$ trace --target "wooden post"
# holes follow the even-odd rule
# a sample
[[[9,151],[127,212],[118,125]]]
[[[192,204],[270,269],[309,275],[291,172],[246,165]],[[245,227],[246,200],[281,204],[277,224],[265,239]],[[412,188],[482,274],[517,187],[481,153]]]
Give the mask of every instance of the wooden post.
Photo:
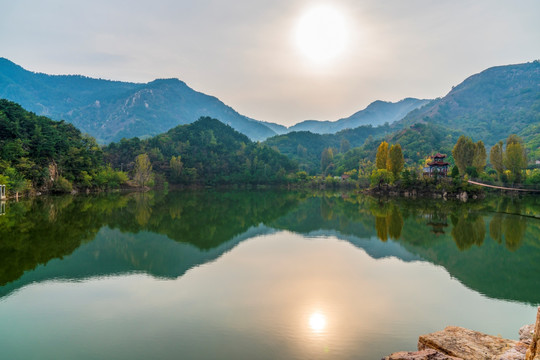
[[[0,204],[0,216],[3,215],[5,215],[5,202],[1,201]]]

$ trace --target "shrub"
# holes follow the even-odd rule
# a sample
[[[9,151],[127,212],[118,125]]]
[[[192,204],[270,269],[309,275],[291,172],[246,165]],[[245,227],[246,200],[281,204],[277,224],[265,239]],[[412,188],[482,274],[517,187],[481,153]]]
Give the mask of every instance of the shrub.
[[[535,169],[531,171],[527,178],[526,183],[532,185],[540,185],[540,169]]]
[[[377,170],[373,170],[371,177],[371,186],[373,187],[378,186],[382,184],[388,184],[391,182],[392,178],[391,174],[388,170],[384,169],[375,169]]]
[[[59,176],[57,180],[54,183],[53,187],[53,191],[59,193],[70,193],[73,189],[73,187],[71,183],[67,179],[62,176]]]

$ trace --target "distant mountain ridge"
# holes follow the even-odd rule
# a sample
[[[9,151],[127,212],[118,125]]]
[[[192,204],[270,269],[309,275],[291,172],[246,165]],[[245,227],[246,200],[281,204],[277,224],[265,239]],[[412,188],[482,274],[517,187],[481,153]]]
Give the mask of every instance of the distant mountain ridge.
[[[204,116],[216,118],[255,141],[261,141],[276,135],[297,131],[309,131],[322,134],[336,133],[345,129],[368,125],[376,126],[401,120],[408,112],[425,104],[429,101],[409,98],[394,103],[381,101],[375,101],[366,108],[348,117],[334,121],[305,121],[288,128],[282,125],[256,120],[240,114],[217,98],[194,90],[184,82],[178,79],[159,79],[146,83],[136,83],[96,79],[78,75],[51,75],[31,72],[5,58],[0,58],[0,97],[19,103],[26,109],[40,115],[48,116],[55,120],[64,120],[73,124],[81,130],[95,137],[100,144],[109,143],[125,138],[139,137],[144,139],[167,131],[175,126],[189,124]]]
[[[160,79],[144,84],[95,79],[77,75],[49,75],[28,71],[4,58],[0,58],[0,97],[17,102],[27,109],[39,115],[45,115],[57,120],[66,120],[94,137],[101,143],[106,143],[124,138],[139,137],[144,138],[162,133],[178,125],[192,123],[202,116],[217,118],[254,140],[261,140],[277,134],[273,129],[260,122],[242,115],[216,98],[193,90],[183,82],[177,79]]]
[[[391,124],[404,118],[408,113],[425,105],[432,100],[410,98],[406,98],[394,103],[377,100],[369,105],[364,109],[359,111],[348,117],[340,119],[336,121],[325,121],[309,120],[301,122],[288,128],[288,131],[308,131],[320,134],[329,134],[336,133],[342,130],[355,128],[366,125],[379,126],[387,123]]]

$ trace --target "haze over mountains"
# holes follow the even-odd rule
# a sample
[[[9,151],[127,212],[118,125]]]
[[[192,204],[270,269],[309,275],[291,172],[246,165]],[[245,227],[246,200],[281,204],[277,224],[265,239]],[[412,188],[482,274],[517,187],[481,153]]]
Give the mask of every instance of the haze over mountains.
[[[404,117],[408,112],[425,104],[428,100],[406,99],[396,103],[376,101],[365,109],[336,122],[311,120],[300,123],[288,129],[283,125],[255,120],[240,114],[215,97],[195,91],[178,79],[160,79],[144,84],[95,79],[77,75],[49,75],[28,71],[4,58],[0,58],[0,97],[19,103],[25,108],[39,115],[48,116],[55,120],[66,120],[94,137],[102,144],[126,138],[137,137],[144,138],[162,133],[178,125],[192,123],[202,116],[207,116],[216,118],[248,136],[253,140],[262,140],[275,135],[295,131],[304,130],[316,133],[335,133],[346,128],[355,128],[361,125],[391,123]]]
[[[407,98],[395,103],[382,101],[379,100],[372,103],[365,109],[357,112],[349,117],[334,121],[325,121],[309,120],[301,122],[293,126],[289,127],[288,131],[309,131],[314,133],[325,134],[335,133],[347,129],[353,129],[365,125],[379,126],[389,122],[389,124],[402,119],[410,112],[421,107],[431,101],[412,98]]]

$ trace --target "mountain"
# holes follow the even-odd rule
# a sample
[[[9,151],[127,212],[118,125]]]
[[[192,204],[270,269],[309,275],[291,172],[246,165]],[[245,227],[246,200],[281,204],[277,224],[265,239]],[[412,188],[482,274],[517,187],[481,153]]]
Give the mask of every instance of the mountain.
[[[269,122],[261,121],[260,122],[265,125],[279,135],[289,132],[288,128],[282,125]]]
[[[407,98],[395,103],[382,101],[375,101],[363,110],[357,112],[349,117],[340,119],[336,121],[325,121],[309,120],[301,122],[288,128],[288,131],[308,131],[320,134],[326,134],[335,133],[345,129],[353,129],[365,125],[377,126],[386,123],[391,124],[402,119],[410,112],[423,106],[430,101],[426,100],[411,98]]]
[[[193,123],[186,125],[180,125],[163,134],[144,140],[136,138],[128,140],[124,139],[118,143],[113,143],[104,148],[106,161],[116,168],[124,168],[129,169],[133,166],[135,156],[145,153],[149,155],[155,171],[166,178],[168,182],[185,184],[190,183],[203,183],[209,185],[228,183],[266,183],[284,180],[286,174],[296,170],[296,164],[288,158],[268,146],[253,142],[246,136],[236,131],[218,120],[207,117],[203,117]]]
[[[490,145],[505,139],[511,134],[519,134],[528,127],[540,124],[540,60],[529,63],[493,67],[469,77],[460,84],[456,86],[444,97],[433,101],[421,108],[411,112],[403,119],[393,125],[397,127],[406,127],[419,122],[423,122],[445,126],[462,132],[473,137],[475,141],[481,140]]]
[[[177,79],[160,79],[144,84],[94,79],[77,75],[48,75],[28,71],[4,58],[0,58],[0,97],[19,103],[25,108],[39,115],[45,115],[57,120],[64,120],[73,124],[83,131],[93,136],[101,143],[107,143],[125,138],[137,137],[144,138],[162,133],[178,125],[192,123],[203,115],[216,118],[257,141],[278,134],[265,124],[242,115],[216,98],[193,90],[183,82]]]

